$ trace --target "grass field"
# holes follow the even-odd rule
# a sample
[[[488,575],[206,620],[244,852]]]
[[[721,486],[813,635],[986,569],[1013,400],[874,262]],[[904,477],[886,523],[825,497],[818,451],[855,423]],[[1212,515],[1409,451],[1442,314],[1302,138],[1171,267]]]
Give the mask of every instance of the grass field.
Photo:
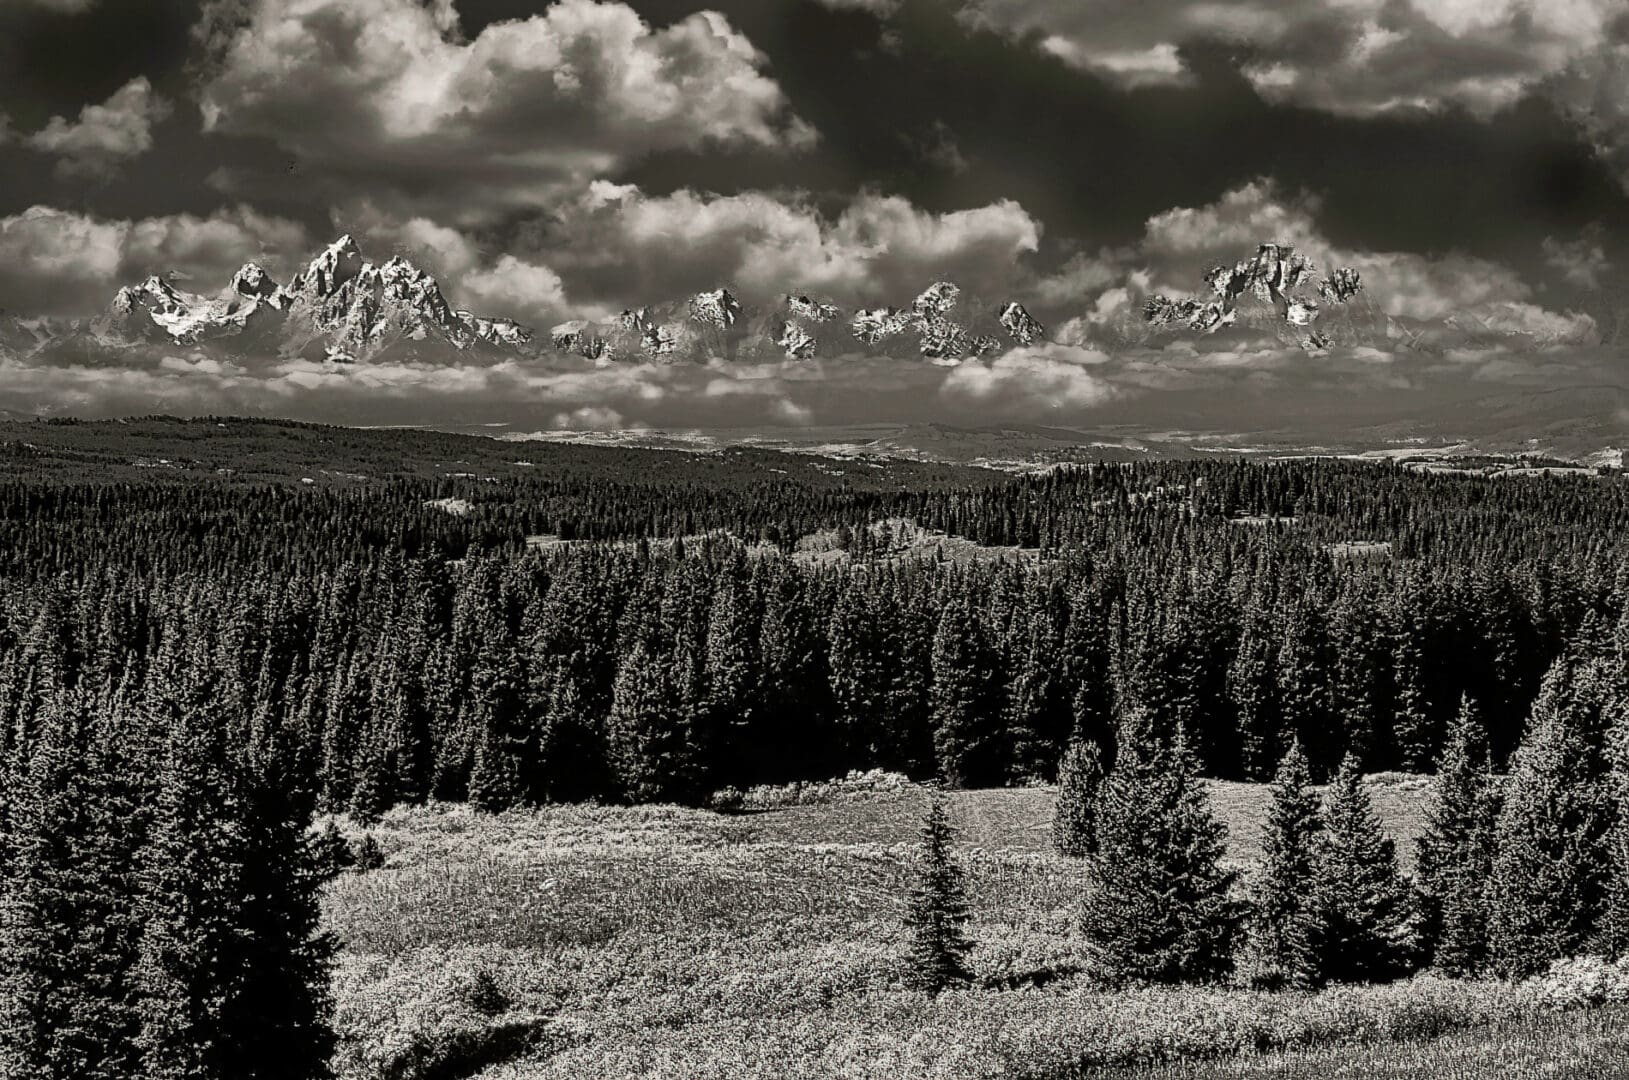
[[[976,987],[931,999],[901,984],[899,910],[908,885],[924,794],[908,788],[735,816],[672,808],[561,807],[481,819],[460,806],[394,811],[373,831],[389,858],[384,870],[344,875],[328,888],[325,917],[343,945],[337,984],[343,1077],[398,1080],[673,1077],[854,1078],[1313,1076],[1505,1076],[1520,1046],[1555,1044],[1545,1060],[1629,1064],[1629,1055],[1596,1014],[1540,1010],[1528,988],[1423,977],[1389,987],[1341,987],[1310,995],[1188,988],[1104,993],[1085,976],[1091,959],[1073,931],[1080,869],[1046,848],[1052,791],[1045,789],[962,792],[950,797],[973,902]],[[1265,808],[1265,788],[1218,783],[1213,803],[1231,826],[1230,858],[1248,868]],[[1411,851],[1429,789],[1411,777],[1381,777],[1372,787],[1385,822]],[[1451,1060],[1459,1073],[1430,1071]]]

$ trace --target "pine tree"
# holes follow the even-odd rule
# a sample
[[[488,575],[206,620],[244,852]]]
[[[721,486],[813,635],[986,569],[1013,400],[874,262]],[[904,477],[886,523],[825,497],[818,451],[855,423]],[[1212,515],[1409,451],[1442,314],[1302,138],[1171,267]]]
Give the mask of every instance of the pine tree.
[[[1262,868],[1254,889],[1250,939],[1254,981],[1266,985],[1286,985],[1303,989],[1313,987],[1322,979],[1318,953],[1318,911],[1313,902],[1313,888],[1317,873],[1317,845],[1321,824],[1317,798],[1312,788],[1308,761],[1296,741],[1284,757],[1271,788],[1271,804],[1263,840]]]
[[[1098,802],[1097,850],[1088,861],[1089,880],[1082,925],[1106,979],[1115,982],[1213,982],[1229,974],[1239,913],[1229,894],[1235,876],[1221,868],[1227,828],[1211,813],[1195,762],[1180,731],[1171,740],[1157,736],[1149,716],[1134,708],[1122,724],[1115,765],[1104,781]]]
[[[1622,701],[1616,705],[1610,737],[1611,767],[1608,782],[1614,815],[1608,842],[1608,880],[1606,896],[1596,933],[1595,948],[1609,958],[1617,959],[1629,955],[1629,710]]]
[[[1381,828],[1355,756],[1347,755],[1324,798],[1322,825],[1315,850],[1312,902],[1317,918],[1316,945],[1321,976],[1339,982],[1378,982],[1404,974],[1413,958],[1414,943],[1408,886],[1397,868],[1397,849]]]
[[[663,661],[649,652],[643,643],[637,643],[618,669],[607,731],[611,760],[623,797],[632,802],[695,802],[701,794],[691,779],[694,772],[690,764],[691,747],[686,744],[686,725]]]
[[[497,707],[488,702],[474,702],[472,708],[473,717],[468,724],[476,737],[473,762],[468,783],[468,799],[471,806],[480,813],[499,814],[518,804],[522,794],[518,763],[512,737]],[[365,819],[363,824],[371,824],[373,819]]]
[[[952,787],[983,786],[999,782],[1006,774],[1001,711],[994,692],[994,675],[988,646],[966,591],[962,591],[944,607],[934,638],[932,658],[933,680],[932,692],[933,740],[941,778]]]
[[[1591,681],[1563,658],[1552,667],[1534,707],[1529,730],[1513,760],[1495,835],[1495,854],[1488,886],[1490,954],[1494,970],[1510,978],[1536,974],[1554,960],[1580,953],[1591,939],[1604,898],[1608,856],[1605,840],[1610,821],[1609,803],[1603,803],[1604,784],[1598,770],[1595,726],[1599,721],[1586,695]]]
[[[1416,875],[1420,900],[1421,946],[1436,967],[1453,976],[1477,975],[1487,963],[1487,886],[1492,870],[1499,793],[1488,763],[1483,725],[1474,703],[1466,696],[1449,735],[1449,743],[1437,767],[1435,799],[1417,848]]]
[[[951,851],[956,836],[949,821],[943,798],[936,794],[931,800],[921,834],[921,864],[918,883],[911,893],[905,922],[911,933],[908,980],[914,987],[935,993],[970,981],[965,957],[972,947],[963,930],[970,916],[962,872]]]
[[[1057,798],[1052,824],[1053,847],[1061,854],[1078,858],[1092,854],[1096,848],[1096,831],[1097,801],[1104,776],[1103,755],[1097,743],[1090,739],[1076,739],[1066,750],[1059,769]]]

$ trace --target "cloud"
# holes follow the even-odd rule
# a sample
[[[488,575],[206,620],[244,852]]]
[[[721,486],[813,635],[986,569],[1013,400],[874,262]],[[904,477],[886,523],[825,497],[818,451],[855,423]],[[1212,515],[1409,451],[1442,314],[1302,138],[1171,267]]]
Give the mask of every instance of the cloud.
[[[1008,199],[962,211],[931,214],[900,197],[861,193],[833,219],[823,215],[805,195],[756,192],[717,196],[682,190],[663,196],[647,196],[636,188],[597,183],[542,244],[574,293],[602,299],[642,302],[673,298],[702,288],[728,284],[750,300],[763,300],[790,290],[812,291],[843,303],[904,302],[937,276],[951,279],[969,290],[1003,292],[1010,288],[1024,258],[1038,249],[1042,226],[1018,204]]]
[[[1563,240],[1547,236],[1541,244],[1546,264],[1570,284],[1588,290],[1601,288],[1601,278],[1613,268],[1604,250],[1601,231],[1598,227],[1587,229],[1573,240]]]
[[[1306,193],[1285,193],[1269,180],[1255,180],[1226,192],[1209,205],[1173,208],[1150,217],[1140,242],[1074,263],[1069,279],[1092,283],[1099,291],[1086,294],[1085,312],[1059,329],[1062,340],[1092,340],[1094,325],[1136,322],[1143,300],[1155,293],[1190,295],[1204,292],[1204,271],[1253,253],[1257,244],[1269,241],[1291,244],[1314,261],[1320,274],[1344,265],[1358,269],[1364,283],[1363,302],[1392,317],[1433,322],[1463,315],[1466,326],[1519,327],[1532,334],[1552,330],[1574,336],[1594,326],[1587,317],[1547,312],[1533,303],[1533,288],[1510,266],[1454,252],[1432,256],[1412,252],[1374,251],[1343,247],[1327,239],[1318,226],[1319,199]]]
[[[85,12],[96,6],[99,0],[17,0],[24,6],[32,6],[63,14],[76,14]]]
[[[1629,41],[1620,40],[1576,59],[1544,82],[1542,91],[1580,125],[1601,156],[1616,172],[1625,191],[1629,191]],[[1629,39],[1629,17],[1625,17],[1619,34]]]
[[[1122,86],[1187,83],[1193,79],[1183,51],[1197,42],[1224,42],[1242,64],[1242,70],[1265,98],[1360,115],[1396,108],[1458,106],[1486,116],[1598,51],[1622,13],[1620,0],[1493,0],[1483,3],[1446,0],[1240,0],[1221,5],[1210,0],[1166,0],[1151,4],[1082,4],[1074,0],[964,0],[963,20],[1017,35],[1030,35],[1041,49]]]
[[[119,285],[151,274],[171,271],[206,284],[210,291],[223,284],[245,259],[260,258],[271,266],[286,265],[307,248],[303,226],[240,207],[218,211],[206,217],[184,214],[135,220],[110,220],[38,205],[18,214],[0,218],[0,306],[33,313],[82,314],[103,309]]]
[[[212,7],[201,32],[214,54],[199,94],[206,130],[269,137],[297,156],[303,172],[340,201],[360,195],[457,223],[478,222],[556,202],[586,182],[656,151],[738,145],[794,151],[813,142],[814,132],[790,112],[782,89],[762,70],[766,59],[720,14],[702,11],[655,30],[624,3],[561,0],[531,18],[493,23],[472,40],[461,39],[453,0],[252,0],[237,7]],[[228,173],[221,180],[228,187],[252,185],[252,178]]]
[[[1078,411],[1103,404],[1122,393],[1101,371],[1110,358],[1105,353],[1069,346],[1049,344],[1042,346],[1012,350],[987,361],[970,361],[949,370],[941,389],[942,398],[972,404],[993,414],[1036,416],[1067,410]]]
[[[595,406],[585,406],[569,411],[556,413],[549,423],[554,430],[589,431],[604,431],[627,430],[634,427],[621,413],[614,409]]]
[[[171,106],[155,93],[147,77],[136,77],[104,102],[84,107],[75,121],[59,116],[53,117],[44,128],[21,140],[24,145],[36,151],[58,156],[57,174],[63,178],[109,178],[123,162],[148,152],[153,146],[152,126],[170,115]]]

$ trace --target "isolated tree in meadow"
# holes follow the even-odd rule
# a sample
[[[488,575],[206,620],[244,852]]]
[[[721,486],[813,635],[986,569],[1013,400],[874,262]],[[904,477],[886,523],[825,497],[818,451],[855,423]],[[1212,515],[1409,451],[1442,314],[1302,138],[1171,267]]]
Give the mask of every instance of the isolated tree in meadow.
[[[1422,949],[1436,967],[1452,976],[1471,976],[1484,969],[1487,959],[1488,882],[1492,871],[1499,790],[1488,761],[1485,730],[1474,702],[1466,695],[1449,734],[1448,745],[1438,763],[1434,801],[1417,848],[1416,871]]]
[[[1096,827],[1097,849],[1087,862],[1088,881],[1081,924],[1106,980],[1114,982],[1215,982],[1229,974],[1240,913],[1229,894],[1236,875],[1221,868],[1227,828],[1213,814],[1193,756],[1180,729],[1172,738],[1159,737],[1147,712],[1134,707],[1122,723],[1115,764],[1101,786]]]
[[[1105,773],[1102,751],[1096,741],[1088,738],[1077,738],[1067,747],[1059,768],[1058,789],[1051,829],[1053,846],[1061,854],[1077,858],[1089,855],[1096,850],[1097,801]]]
[[[1329,787],[1321,813],[1321,828],[1315,844],[1312,905],[1316,918],[1316,949],[1321,977],[1334,981],[1371,982],[1395,978],[1408,970],[1415,946],[1409,888],[1398,869],[1393,841],[1386,836],[1374,810],[1355,755],[1348,755]]]
[[[1253,891],[1250,925],[1250,950],[1255,980],[1263,984],[1310,988],[1322,980],[1318,953],[1318,911],[1314,902],[1314,885],[1317,875],[1317,842],[1321,826],[1318,798],[1313,790],[1308,762],[1297,741],[1283,758],[1271,788],[1271,803],[1262,843],[1262,866]]]
[[[931,800],[921,833],[921,859],[918,881],[910,896],[905,920],[911,934],[908,980],[912,986],[934,993],[969,982],[970,977],[965,958],[972,947],[963,930],[970,917],[963,874],[953,855],[955,832],[949,821],[944,799],[936,793]]]

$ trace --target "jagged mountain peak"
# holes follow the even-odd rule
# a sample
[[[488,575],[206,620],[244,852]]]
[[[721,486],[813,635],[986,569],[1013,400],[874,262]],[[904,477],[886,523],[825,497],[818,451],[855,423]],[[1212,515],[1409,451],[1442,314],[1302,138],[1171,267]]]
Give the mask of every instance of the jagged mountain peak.
[[[229,348],[234,342],[245,355],[296,355],[349,361],[374,357],[389,351],[416,355],[420,349],[465,351],[483,346],[510,352],[530,345],[533,332],[513,320],[454,310],[434,277],[400,254],[377,266],[367,260],[353,236],[345,233],[312,258],[303,270],[282,286],[257,262],[247,262],[231,279],[222,293],[207,297],[183,293],[158,275],[118,291],[109,314],[96,325],[99,338],[108,345],[167,340],[177,343],[217,342],[217,348]]]

